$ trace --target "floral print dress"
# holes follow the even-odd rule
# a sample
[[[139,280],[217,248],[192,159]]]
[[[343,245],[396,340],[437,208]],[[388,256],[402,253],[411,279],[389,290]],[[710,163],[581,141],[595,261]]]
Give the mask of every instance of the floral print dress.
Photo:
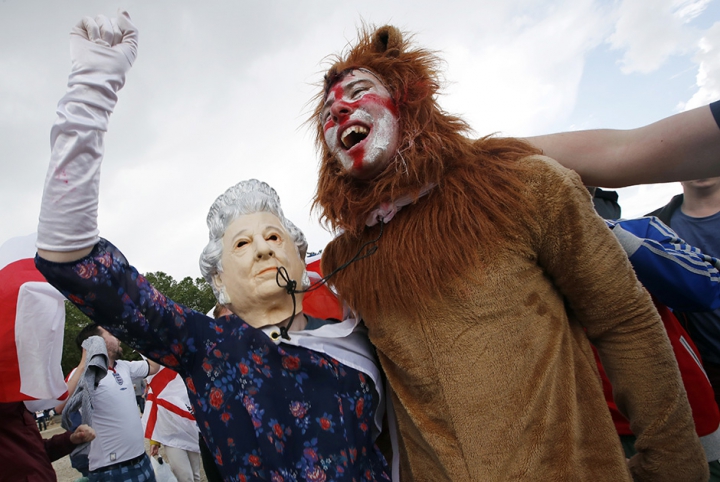
[[[225,481],[269,480],[274,481],[341,481],[390,480],[386,461],[374,442],[378,393],[372,379],[365,373],[342,363],[322,352],[288,344],[276,344],[261,330],[253,328],[234,315],[213,319],[175,303],[160,293],[133,268],[118,249],[102,238],[88,256],[72,263],[55,263],[36,257],[36,265],[46,279],[88,316],[144,355],[180,373],[185,380],[198,424]]]

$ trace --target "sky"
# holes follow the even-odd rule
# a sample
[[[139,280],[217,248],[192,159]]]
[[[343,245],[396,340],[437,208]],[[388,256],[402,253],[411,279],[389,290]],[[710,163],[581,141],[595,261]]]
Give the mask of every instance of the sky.
[[[70,63],[67,33],[84,15],[113,14],[120,8],[128,10],[140,32],[139,53],[110,121],[100,190],[99,233],[117,245],[141,272],[163,271],[177,278],[200,276],[197,259],[207,241],[206,212],[216,197],[241,179],[258,178],[274,186],[283,201],[284,213],[307,234],[310,251],[320,251],[332,237],[309,211],[317,177],[318,159],[311,130],[305,124],[330,54],[338,53],[355,39],[358,25],[391,23],[413,34],[417,44],[437,51],[445,61],[444,84],[440,102],[444,109],[467,119],[477,135],[527,136],[578,129],[638,127],[720,98],[720,0],[528,0],[418,1],[367,0],[363,2],[298,1],[82,0],[0,0],[0,242],[36,231],[42,188],[49,158],[49,135],[58,99],[64,94]],[[668,202],[682,187],[677,183],[621,189],[620,200],[625,218],[640,216]]]

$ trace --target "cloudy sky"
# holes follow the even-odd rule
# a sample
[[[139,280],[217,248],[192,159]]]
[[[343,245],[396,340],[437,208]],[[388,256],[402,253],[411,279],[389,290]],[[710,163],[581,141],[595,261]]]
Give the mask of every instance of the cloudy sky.
[[[0,0],[0,241],[35,232],[49,149],[49,133],[58,99],[63,95],[69,66],[68,31],[83,15],[112,14],[120,7],[128,10],[140,32],[139,56],[127,80],[108,131],[102,177],[99,224],[102,235],[117,244],[141,272],[162,270],[176,277],[199,276],[197,258],[207,239],[204,216],[216,196],[237,181],[253,177],[270,182],[282,197],[286,214],[307,233],[312,251],[321,250],[330,238],[309,212],[317,171],[317,159],[310,130],[303,126],[329,54],[336,53],[354,39],[357,25],[392,23],[415,34],[416,42],[440,52],[447,63],[442,104],[446,110],[465,116],[478,136],[490,133],[519,136],[598,127],[633,128],[720,98],[720,0],[518,0],[431,1],[402,2],[369,0],[355,3],[335,1],[214,1]],[[624,217],[637,216],[663,204],[681,190],[678,183],[620,190]]]

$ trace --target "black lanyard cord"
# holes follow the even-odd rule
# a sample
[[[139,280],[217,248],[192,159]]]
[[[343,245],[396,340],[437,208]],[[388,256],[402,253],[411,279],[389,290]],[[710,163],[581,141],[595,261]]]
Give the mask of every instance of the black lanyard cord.
[[[307,293],[315,290],[327,283],[330,278],[353,263],[368,257],[376,252],[378,248],[377,243],[383,235],[385,222],[379,221],[380,231],[378,235],[375,239],[365,242],[351,259],[334,270],[331,273],[312,284],[307,289],[301,290],[297,290],[297,281],[290,278],[285,266],[277,268],[276,281],[279,286],[285,289],[292,299],[293,305],[292,316],[287,326],[280,327],[281,336],[287,340],[290,340],[288,332],[295,318],[296,304],[295,293]],[[285,284],[280,284],[282,280]]]

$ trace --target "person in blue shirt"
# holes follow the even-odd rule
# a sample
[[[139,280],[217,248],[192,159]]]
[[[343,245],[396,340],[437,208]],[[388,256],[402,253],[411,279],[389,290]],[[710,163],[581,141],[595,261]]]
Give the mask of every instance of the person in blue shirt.
[[[655,210],[650,214],[658,217],[689,243],[703,252],[716,257],[720,256],[720,177],[683,182],[683,194],[677,195],[665,206]],[[713,386],[717,403],[720,404],[720,310],[717,306],[710,310],[700,310],[691,308],[677,308],[676,313],[693,339],[703,357],[704,366]]]
[[[683,241],[675,232],[655,216],[628,220],[606,221],[627,253],[639,280],[651,294],[663,321],[677,360],[691,407],[697,433],[703,446],[709,466],[711,482],[720,480],[720,414],[709,379],[703,368],[700,353],[673,313],[668,309],[710,312],[720,306],[720,261]],[[603,375],[603,386],[611,413],[627,456],[631,457],[635,452],[635,437],[627,421],[619,411],[613,400],[612,389],[607,378]],[[602,376],[605,371],[599,366]]]
[[[720,260],[687,243],[657,217],[643,217],[636,219],[611,221],[606,219],[606,223],[611,229],[625,250],[639,279],[646,289],[662,303],[678,311],[708,311],[720,308]]]

